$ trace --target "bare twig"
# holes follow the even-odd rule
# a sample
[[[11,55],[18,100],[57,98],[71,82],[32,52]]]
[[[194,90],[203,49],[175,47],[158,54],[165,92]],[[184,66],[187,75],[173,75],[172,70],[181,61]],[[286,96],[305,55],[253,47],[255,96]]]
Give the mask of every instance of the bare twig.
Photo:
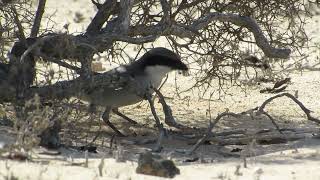
[[[50,57],[46,55],[43,53],[37,53],[39,54],[35,54],[43,58],[44,60],[52,62],[61,66],[67,68],[71,70],[73,70],[77,73],[79,74],[81,70],[81,68],[74,66],[60,60],[53,57]]]
[[[165,134],[165,130],[162,123],[160,121],[159,117],[157,115],[154,105],[154,103],[153,103],[151,94],[146,94],[146,97],[150,105],[151,111],[155,119],[157,128],[158,128],[159,133],[158,138],[156,145],[153,149],[153,151],[158,152],[160,152],[162,149],[162,140]]]
[[[155,91],[159,98],[159,100],[162,105],[164,114],[165,114],[165,123],[170,126],[179,129],[187,128],[187,127],[175,121],[174,117],[173,117],[171,108],[169,107],[165,101],[164,97],[160,91],[158,89],[154,88],[152,89]]]
[[[177,9],[172,15],[174,17],[180,12],[185,9],[191,8],[192,7],[202,2],[207,1],[205,0],[198,0],[190,1],[190,2],[189,4],[187,0],[182,0],[178,8]]]
[[[114,144],[116,149],[116,135],[114,135],[116,134],[112,135],[112,137],[111,137],[109,146],[112,151],[113,147]]]
[[[102,178],[103,175],[103,170],[105,163],[104,162],[105,158],[103,157],[102,157],[100,162],[98,166],[99,174]]]
[[[36,14],[33,25],[31,31],[30,37],[36,37],[38,34],[41,22],[42,16],[44,12],[45,8],[46,0],[39,0],[38,8],[37,9]]]
[[[96,133],[96,134],[90,143],[89,143],[85,146],[88,147],[92,145],[97,139],[101,134],[102,133],[101,128],[102,127],[100,121],[99,124],[99,128]],[[111,147],[110,149],[112,149]]]
[[[268,112],[262,111],[262,114],[266,115],[271,121],[276,128],[281,135],[282,133],[282,132],[277,124],[272,116],[267,113]]]
[[[212,122],[210,119],[209,125],[207,129],[207,131],[205,135],[200,139],[198,141],[187,153],[189,155],[193,153],[206,139],[207,141],[207,138],[211,136],[212,132],[212,130],[214,127],[219,121],[219,120],[225,116],[229,116],[238,117],[241,115],[229,112],[225,112],[220,114],[215,118],[216,119]]]
[[[24,31],[24,29],[22,25],[20,19],[19,21],[19,16],[16,9],[14,5],[11,5],[11,8],[13,15],[14,20],[18,28],[19,36],[19,40],[23,42],[24,42],[25,45],[26,43],[26,37]]]

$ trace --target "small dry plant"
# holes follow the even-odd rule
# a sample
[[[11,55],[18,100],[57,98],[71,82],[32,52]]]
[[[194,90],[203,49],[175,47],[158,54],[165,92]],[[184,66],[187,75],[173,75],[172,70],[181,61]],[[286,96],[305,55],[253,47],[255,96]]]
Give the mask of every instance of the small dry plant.
[[[50,118],[52,117],[52,113],[53,113],[49,108],[48,106],[43,106],[40,104],[40,100],[38,96],[36,95],[33,99],[29,100],[26,102],[24,107],[20,107],[21,111],[16,114],[17,116],[15,124],[15,130],[17,131],[16,146],[16,147],[20,149],[21,148],[27,150],[29,150],[36,145],[38,145],[40,140],[38,136],[47,128],[50,126]]]

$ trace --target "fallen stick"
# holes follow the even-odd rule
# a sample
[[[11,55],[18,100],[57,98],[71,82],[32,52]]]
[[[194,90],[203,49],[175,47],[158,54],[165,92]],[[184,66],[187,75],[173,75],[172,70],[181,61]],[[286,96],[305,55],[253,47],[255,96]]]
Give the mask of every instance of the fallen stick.
[[[277,98],[285,96],[293,100],[304,112],[307,116],[307,119],[316,123],[320,124],[320,120],[316,118],[311,115],[311,111],[304,106],[299,100],[292,95],[288,93],[282,93],[269,98],[263,102],[261,106],[238,114],[230,112],[225,112],[223,113],[218,115],[213,122],[210,119],[209,124],[207,131],[203,137],[199,139],[195,145],[188,151],[186,153],[189,155],[193,153],[204,141],[208,140],[208,138],[213,136],[212,130],[222,117],[227,116],[240,117],[238,116],[248,114],[252,115],[256,110],[255,116],[263,115],[262,114],[267,116],[271,121],[278,131],[282,134],[281,130],[272,117],[272,116],[267,113],[264,109],[268,103]],[[306,138],[302,135],[302,136],[293,135],[293,137],[287,135],[286,140],[297,140],[302,138]],[[247,142],[253,141],[252,140],[252,138],[246,139],[245,138],[241,140]],[[283,136],[279,136],[277,137],[279,141],[282,139],[284,143],[284,138]],[[222,140],[219,142],[226,144],[226,140]],[[260,136],[255,136],[256,140]],[[230,139],[228,144],[232,144]],[[239,138],[237,141],[240,142]],[[215,140],[219,141],[217,138]],[[270,136],[269,139],[271,138]],[[232,142],[235,143],[237,142]]]
[[[159,133],[158,138],[156,145],[153,149],[154,152],[160,152],[162,149],[162,141],[165,134],[165,131],[163,125],[160,121],[159,117],[157,115],[154,105],[154,103],[153,103],[151,94],[148,94],[147,92],[146,97],[150,105],[150,108],[153,115],[155,119],[157,128],[158,128]]]

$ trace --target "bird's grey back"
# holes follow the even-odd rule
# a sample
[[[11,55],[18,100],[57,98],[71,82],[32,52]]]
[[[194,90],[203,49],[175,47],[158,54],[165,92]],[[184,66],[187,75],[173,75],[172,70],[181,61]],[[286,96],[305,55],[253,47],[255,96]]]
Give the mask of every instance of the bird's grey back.
[[[134,104],[142,100],[143,100],[143,92],[150,86],[148,76],[146,76],[141,72],[134,74],[126,68],[128,66],[120,66],[120,67],[110,70],[103,75],[109,74],[114,77],[114,82],[111,82],[108,86],[107,84],[103,86],[97,87],[93,87],[83,90],[80,95],[80,99],[87,101],[96,105],[116,107],[119,107]],[[120,82],[115,82],[120,79],[123,81]]]

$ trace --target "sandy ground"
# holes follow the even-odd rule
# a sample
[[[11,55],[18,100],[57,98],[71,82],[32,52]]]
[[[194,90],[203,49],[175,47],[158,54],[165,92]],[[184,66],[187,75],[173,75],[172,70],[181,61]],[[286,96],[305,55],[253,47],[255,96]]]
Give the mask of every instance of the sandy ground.
[[[281,128],[292,128],[301,130],[306,138],[279,144],[262,144],[252,143],[243,146],[237,145],[219,146],[215,143],[211,143],[201,146],[195,154],[190,157],[178,153],[174,150],[191,148],[197,139],[182,139],[173,135],[164,140],[164,148],[162,155],[173,160],[178,166],[181,172],[175,179],[241,179],[245,180],[256,179],[266,180],[275,179],[286,179],[290,180],[301,179],[320,179],[320,141],[312,135],[319,134],[319,126],[312,122],[307,121],[303,112],[293,102],[286,98],[276,100],[265,109],[274,117]],[[156,177],[136,174],[137,160],[139,153],[149,150],[154,144],[137,145],[133,143],[145,139],[156,139],[154,130],[148,126],[139,125],[122,131],[128,134],[137,134],[137,136],[117,139],[118,150],[112,152],[107,145],[98,145],[97,153],[88,153],[88,167],[85,167],[85,153],[71,148],[59,148],[61,154],[52,156],[39,154],[42,150],[38,148],[31,152],[32,157],[31,161],[23,162],[0,159],[0,178],[5,179],[11,176],[20,179],[51,179],[55,180],[72,179],[161,179]],[[175,76],[178,80],[177,85],[183,90],[191,86],[193,79],[189,76],[185,77],[176,73],[171,73],[169,79],[162,90],[178,121],[189,126],[206,127],[210,118],[208,106],[210,104],[212,117],[227,110],[238,113],[258,106],[272,94],[259,94],[260,89],[273,84],[266,84],[256,87],[248,87],[244,90],[238,87],[228,89],[229,95],[220,100],[216,93],[210,101],[205,97],[200,99],[196,90],[181,94],[179,99],[175,92]],[[90,2],[85,0],[76,0],[72,1],[49,1],[46,16],[55,13],[52,20],[58,22],[53,29],[63,29],[64,24],[69,24],[68,32],[73,33],[82,32],[93,16],[94,8]],[[315,117],[320,117],[320,94],[318,90],[320,86],[320,79],[319,72],[311,71],[302,73],[294,72],[289,75],[292,80],[286,91],[293,94],[298,92],[298,98],[304,105],[312,110]],[[248,136],[262,129],[274,129],[272,124],[267,118],[258,118],[252,119],[247,116],[239,118],[225,118],[215,127],[215,132],[224,132],[232,130],[244,130]],[[126,115],[136,120],[141,124],[153,124],[153,118],[145,102],[144,103],[121,109]],[[0,126],[0,145],[13,142],[14,136],[10,135],[10,128]],[[320,41],[316,35],[320,26],[317,16],[308,23],[308,33],[316,39],[313,41]],[[97,143],[109,142],[110,136],[106,133],[98,139]],[[74,21],[76,12],[84,15],[80,24]],[[112,116],[118,127],[122,127],[126,124],[117,117]],[[99,174],[98,167],[102,158],[105,158],[101,177]],[[126,162],[118,162],[116,152],[125,157]],[[201,159],[195,162],[186,162],[184,161],[196,157]],[[309,58],[318,56],[319,51],[315,51]],[[247,168],[244,167],[244,156],[247,156]],[[237,148],[242,149],[242,153],[231,151]],[[229,157],[233,154],[242,156],[240,158]],[[157,107],[162,118],[161,108]],[[167,46],[160,42],[158,46]],[[54,26],[49,21],[49,27]],[[110,130],[105,127],[106,132]]]

